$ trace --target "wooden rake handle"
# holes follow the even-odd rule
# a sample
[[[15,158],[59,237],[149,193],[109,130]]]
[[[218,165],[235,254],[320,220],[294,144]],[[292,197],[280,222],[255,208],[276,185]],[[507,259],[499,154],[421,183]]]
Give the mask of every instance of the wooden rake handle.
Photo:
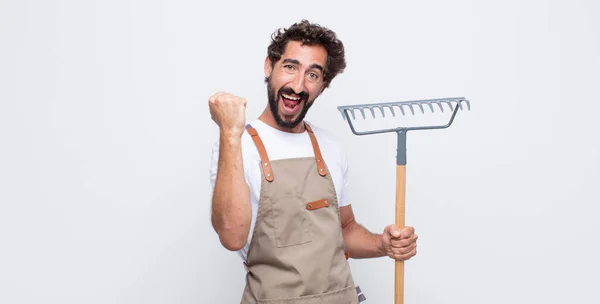
[[[396,200],[395,223],[399,229],[405,227],[405,204],[406,182],[406,164],[401,165],[397,165],[396,174]],[[395,304],[404,304],[404,261],[395,261]]]

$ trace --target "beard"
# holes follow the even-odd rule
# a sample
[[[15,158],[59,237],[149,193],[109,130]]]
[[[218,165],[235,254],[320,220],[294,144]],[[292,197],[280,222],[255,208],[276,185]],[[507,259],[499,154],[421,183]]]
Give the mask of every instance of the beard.
[[[305,91],[298,93],[294,92],[291,88],[285,87],[280,88],[277,94],[276,94],[274,89],[270,80],[269,80],[267,84],[268,97],[268,101],[271,111],[276,122],[279,127],[287,129],[291,129],[297,126],[305,117],[309,109],[312,105],[314,100],[309,100],[309,94]],[[297,95],[301,98],[301,102],[302,108],[295,119],[292,117],[284,117],[284,115],[279,112],[278,101],[282,93],[285,94],[292,94]]]

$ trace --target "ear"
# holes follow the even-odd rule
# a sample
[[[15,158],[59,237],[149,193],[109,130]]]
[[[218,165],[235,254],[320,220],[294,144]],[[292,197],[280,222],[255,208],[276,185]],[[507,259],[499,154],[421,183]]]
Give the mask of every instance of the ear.
[[[266,56],[264,65],[264,69],[265,77],[270,77],[272,70],[272,65],[270,60],[268,56]]]

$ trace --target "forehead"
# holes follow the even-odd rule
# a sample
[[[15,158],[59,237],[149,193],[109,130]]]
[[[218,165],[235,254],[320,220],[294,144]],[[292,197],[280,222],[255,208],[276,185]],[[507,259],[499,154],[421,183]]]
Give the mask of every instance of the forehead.
[[[320,64],[324,69],[327,59],[327,51],[323,46],[319,45],[303,45],[297,41],[289,41],[286,46],[283,54],[282,55],[281,60],[288,59],[295,59],[299,61],[303,65],[309,66],[313,64]]]

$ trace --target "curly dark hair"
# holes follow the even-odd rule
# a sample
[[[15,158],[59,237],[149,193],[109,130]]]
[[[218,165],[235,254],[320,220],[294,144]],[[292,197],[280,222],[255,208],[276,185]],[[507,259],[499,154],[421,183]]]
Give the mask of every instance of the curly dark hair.
[[[268,56],[273,66],[279,60],[280,60],[288,41],[297,41],[307,45],[321,45],[327,50],[327,60],[324,75],[324,88],[328,87],[333,79],[346,68],[345,53],[344,45],[337,37],[335,32],[318,24],[312,23],[303,19],[300,23],[295,23],[286,29],[281,28],[275,31],[271,37],[271,42],[267,50]],[[268,81],[267,77],[264,82]]]

